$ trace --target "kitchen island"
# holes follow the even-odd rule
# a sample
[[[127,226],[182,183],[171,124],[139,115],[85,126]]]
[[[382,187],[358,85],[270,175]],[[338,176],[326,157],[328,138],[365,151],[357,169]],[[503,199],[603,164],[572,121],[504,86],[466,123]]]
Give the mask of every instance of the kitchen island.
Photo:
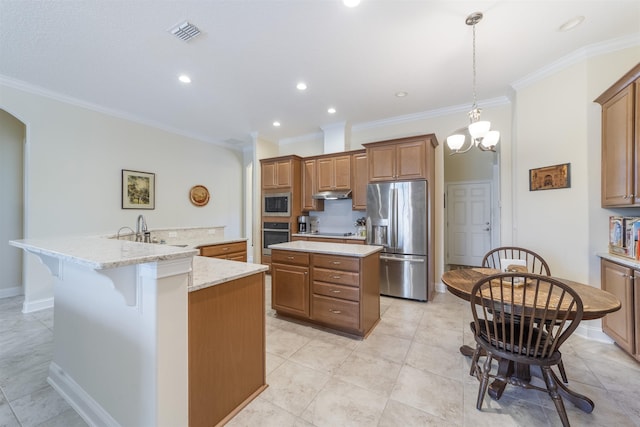
[[[119,426],[183,426],[214,425],[231,416],[265,387],[264,353],[264,266],[199,257],[199,249],[102,238],[81,238],[17,240],[9,243],[38,256],[54,276],[54,351],[48,381],[90,425]],[[233,323],[231,330],[247,333],[250,339],[241,342],[258,362],[251,360],[248,372],[228,355],[232,348],[217,340],[231,339],[224,329]],[[230,391],[210,388],[211,376],[224,369],[240,375],[233,378],[252,378]],[[205,408],[197,422],[191,422],[190,414],[204,403],[217,409]],[[227,315],[239,317],[224,319],[223,311],[210,312],[211,307],[235,307]],[[233,387],[232,382],[221,380],[216,386]]]
[[[379,258],[380,246],[304,241],[294,241],[271,245],[272,253],[272,307],[280,315],[289,316],[311,323],[360,337],[366,337],[380,320]]]

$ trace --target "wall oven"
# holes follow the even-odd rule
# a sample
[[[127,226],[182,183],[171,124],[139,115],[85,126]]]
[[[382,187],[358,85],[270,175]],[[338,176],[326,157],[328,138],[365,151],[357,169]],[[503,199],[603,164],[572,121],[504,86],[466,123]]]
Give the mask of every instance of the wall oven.
[[[291,216],[291,192],[286,193],[263,193],[262,214],[264,216],[284,216],[288,217]]]
[[[271,250],[268,245],[287,242],[290,241],[290,226],[288,222],[263,222],[263,254],[266,255],[271,255]]]

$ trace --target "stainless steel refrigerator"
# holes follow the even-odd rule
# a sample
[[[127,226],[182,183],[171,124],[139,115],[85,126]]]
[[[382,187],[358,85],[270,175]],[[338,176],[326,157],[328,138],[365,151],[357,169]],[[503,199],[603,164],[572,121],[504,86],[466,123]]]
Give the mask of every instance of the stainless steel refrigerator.
[[[428,215],[427,211],[428,201],[426,180],[367,184],[367,244],[384,246],[383,252],[380,257],[380,293],[385,295],[423,301],[427,301],[427,281]]]

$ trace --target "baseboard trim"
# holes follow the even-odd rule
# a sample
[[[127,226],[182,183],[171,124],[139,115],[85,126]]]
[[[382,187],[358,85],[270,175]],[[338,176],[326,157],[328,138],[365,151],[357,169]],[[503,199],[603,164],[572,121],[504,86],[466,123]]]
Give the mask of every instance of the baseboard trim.
[[[54,298],[52,297],[48,298],[29,302],[25,301],[23,302],[23,306],[22,313],[30,313],[54,307]]]
[[[590,340],[605,343],[613,344],[614,342],[611,338],[602,331],[600,327],[595,327],[585,324],[580,324],[575,332],[577,335]]]
[[[14,286],[16,287],[12,287],[1,289],[0,290],[0,299],[13,297],[23,295],[22,287],[20,286]]]
[[[93,427],[120,427],[119,423],[79,385],[70,377],[66,373],[61,367],[52,361],[49,368],[49,374],[47,381],[84,420],[88,424]]]

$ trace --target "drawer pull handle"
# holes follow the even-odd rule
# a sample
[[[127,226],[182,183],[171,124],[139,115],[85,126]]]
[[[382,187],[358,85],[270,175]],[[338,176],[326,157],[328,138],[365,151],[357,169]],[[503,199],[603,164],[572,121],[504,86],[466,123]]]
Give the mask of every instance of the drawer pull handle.
[[[335,294],[340,293],[341,293],[341,290],[333,289],[330,291],[333,293],[337,293]]]
[[[332,261],[332,264],[335,265],[339,265],[342,263],[339,261]]]
[[[333,280],[334,279],[339,279],[342,277],[338,275],[333,275],[335,276],[331,276]]]
[[[294,256],[287,256],[287,259],[292,260],[294,259]]]
[[[224,251],[228,251],[230,249],[228,247],[224,247],[223,249]]]
[[[329,309],[330,312],[334,314],[341,314],[341,311],[339,310]]]

